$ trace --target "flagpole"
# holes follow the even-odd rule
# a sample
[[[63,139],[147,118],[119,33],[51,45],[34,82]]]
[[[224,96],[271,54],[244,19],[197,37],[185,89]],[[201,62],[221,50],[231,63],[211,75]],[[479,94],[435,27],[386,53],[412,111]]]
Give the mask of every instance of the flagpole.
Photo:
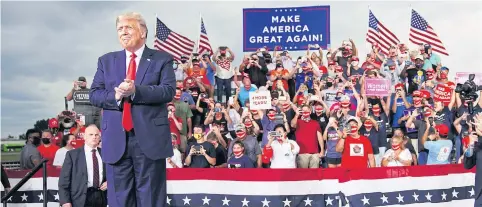
[[[410,41],[410,36],[411,22],[412,18],[411,20],[412,16],[411,18],[412,9],[412,6],[413,5],[409,4],[409,14],[410,18],[409,25],[408,29],[409,33],[407,45],[407,48],[409,44],[410,44],[417,45],[413,43]],[[410,54],[410,50],[409,48],[409,52]],[[419,50],[418,48],[415,49]]]
[[[366,36],[365,39],[365,44],[367,51],[363,58],[366,58],[366,54],[370,54],[368,53],[371,52],[371,45],[370,43],[366,41]],[[368,34],[369,28],[369,24],[370,18],[367,25],[367,29],[366,31]],[[368,4],[368,9],[370,14],[371,9],[370,11],[370,4]],[[360,55],[359,56],[358,54],[359,58],[361,58]]]
[[[202,17],[202,13],[200,12],[199,11],[200,23],[198,29],[199,32],[198,39],[196,52],[199,52],[200,39],[201,35],[201,30],[203,21]],[[201,55],[200,53],[199,55]]]
[[[157,24],[158,16],[156,12],[155,14],[156,20],[155,21],[154,28],[155,26],[154,33],[154,38],[158,37],[157,36]]]

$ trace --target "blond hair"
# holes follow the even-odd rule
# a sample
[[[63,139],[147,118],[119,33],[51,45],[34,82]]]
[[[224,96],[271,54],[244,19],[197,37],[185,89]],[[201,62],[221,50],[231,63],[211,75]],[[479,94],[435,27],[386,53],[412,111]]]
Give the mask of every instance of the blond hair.
[[[139,28],[143,29],[143,30],[146,34],[146,39],[147,37],[147,25],[145,20],[142,16],[141,14],[134,12],[130,12],[122,14],[118,16],[117,15],[116,22],[116,28],[121,19],[133,19],[137,21],[139,25]]]

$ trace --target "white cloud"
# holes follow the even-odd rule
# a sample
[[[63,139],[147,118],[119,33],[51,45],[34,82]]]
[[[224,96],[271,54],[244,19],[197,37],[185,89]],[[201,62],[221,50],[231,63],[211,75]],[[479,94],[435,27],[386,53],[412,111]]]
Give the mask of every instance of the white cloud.
[[[1,34],[2,38],[1,62],[2,74],[1,136],[21,134],[37,120],[54,116],[64,108],[63,98],[72,86],[72,81],[79,76],[85,76],[91,81],[96,69],[97,58],[105,53],[120,49],[114,27],[116,15],[129,11],[139,11],[146,19],[149,30],[148,46],[152,47],[155,23],[155,14],[173,30],[196,41],[199,34],[199,15],[201,10],[213,48],[223,45],[229,46],[237,55],[238,62],[242,56],[242,8],[261,8],[306,6],[319,5],[319,2],[288,2],[284,1],[246,2],[179,2],[137,2],[133,3],[113,2],[2,2]],[[342,40],[353,38],[362,55],[366,53],[365,38],[367,28],[368,4],[380,21],[395,33],[401,41],[407,43],[410,17],[410,5],[420,13],[436,31],[450,53],[450,57],[442,57],[442,62],[451,69],[451,73],[480,70],[478,58],[482,56],[482,43],[479,39],[482,35],[482,4],[477,2],[327,2],[331,7],[331,46],[338,46]],[[295,56],[305,53],[296,51]]]

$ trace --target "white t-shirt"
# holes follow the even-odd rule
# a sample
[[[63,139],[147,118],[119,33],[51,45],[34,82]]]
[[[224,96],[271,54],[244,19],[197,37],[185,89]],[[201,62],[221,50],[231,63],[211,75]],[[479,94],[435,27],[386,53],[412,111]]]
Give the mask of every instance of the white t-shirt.
[[[405,161],[408,160],[412,161],[412,157],[410,152],[408,149],[404,149],[399,155],[399,157],[400,159]],[[387,167],[400,166],[404,166],[401,162],[393,160],[388,162]],[[396,152],[392,149],[390,149],[386,151],[383,157],[384,158],[389,158],[390,156],[394,157],[395,153]]]
[[[70,151],[64,147],[61,148],[56,151],[56,152],[53,163],[53,166],[57,166],[62,167],[62,166],[64,162],[67,151]]]
[[[281,144],[276,140],[272,142],[271,146],[273,150],[273,156],[271,160],[271,164],[270,168],[296,168],[296,157],[300,150],[299,146],[296,142],[292,140],[288,140],[288,142]],[[291,145],[292,143],[294,147],[292,151],[291,146]]]
[[[175,148],[173,150],[174,155],[171,157],[171,161],[180,168],[182,168],[183,167],[182,163],[181,154],[179,150]],[[167,159],[166,160],[166,168],[174,168],[169,163]]]

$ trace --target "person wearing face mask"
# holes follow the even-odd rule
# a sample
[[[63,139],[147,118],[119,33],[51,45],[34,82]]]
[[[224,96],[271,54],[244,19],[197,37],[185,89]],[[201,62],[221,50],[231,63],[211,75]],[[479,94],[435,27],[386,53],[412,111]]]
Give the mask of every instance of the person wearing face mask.
[[[53,138],[52,132],[48,130],[44,130],[41,137],[42,145],[38,146],[37,148],[41,155],[44,159],[48,159],[47,165],[52,166],[55,156],[56,153],[59,148],[58,146],[52,144],[51,142],[52,136]]]
[[[249,74],[249,78],[251,79],[252,83],[258,87],[265,86],[267,82],[266,74],[268,73],[268,69],[266,65],[267,64],[261,63],[257,54],[252,54],[249,60],[248,64],[245,68],[243,72]]]
[[[337,102],[336,98],[338,90],[338,89],[335,88],[334,77],[332,76],[328,76],[326,80],[326,89],[322,90],[321,92],[321,96],[329,108],[335,103]]]
[[[445,124],[440,124],[435,126],[435,132],[430,133],[430,125],[428,122],[426,125],[426,129],[424,132],[421,143],[429,152],[428,154],[427,165],[450,164],[450,156],[453,146],[452,141],[448,140],[449,129]],[[429,140],[431,141],[427,141],[427,137]]]
[[[214,126],[212,129],[213,133],[214,131],[215,136],[209,136],[207,137],[207,141],[211,143],[214,146],[216,154],[216,164],[211,167],[216,168],[226,168],[227,166],[227,150],[226,146],[223,145],[219,142],[225,143],[224,140],[225,137],[220,134],[218,128],[217,130]]]
[[[182,162],[182,158],[181,153],[178,149],[178,135],[171,133],[171,141],[173,148],[173,156],[170,157],[166,159],[166,168],[181,168],[183,167]]]
[[[324,131],[323,136],[323,138],[326,142],[326,151],[325,160],[327,163],[329,168],[333,168],[340,167],[341,165],[341,159],[342,155],[341,153],[336,151],[336,146],[339,140],[342,136],[343,134],[341,130],[339,130],[338,123],[338,122],[335,117],[330,117],[328,124]]]
[[[403,83],[399,83],[395,85],[395,93],[392,93],[390,100],[391,108],[393,115],[392,128],[397,128],[401,127],[399,123],[398,122],[403,116],[403,111],[409,108],[411,108],[411,103],[413,102],[412,97],[411,95],[407,96],[405,86]]]
[[[319,168],[320,160],[325,155],[325,151],[324,142],[320,126],[316,120],[311,119],[311,107],[308,105],[304,105],[301,107],[301,111],[297,110],[295,117],[291,121],[291,127],[295,129],[295,133],[296,141],[300,146],[300,150],[297,161],[297,166],[300,168]]]
[[[437,82],[434,83],[434,88],[433,86],[434,94],[434,99],[441,100],[446,107],[450,104],[452,95],[452,94],[456,93],[454,92],[456,85],[455,83],[448,80],[448,76],[449,70],[447,67],[442,67],[437,73]]]
[[[191,137],[192,133],[192,115],[193,117],[192,111],[189,107],[187,103],[181,100],[182,89],[180,88],[176,88],[176,92],[174,97],[172,103],[174,103],[175,109],[175,116],[180,118],[182,119],[182,123],[186,123],[182,125],[182,130],[180,130],[180,136],[181,140],[180,147],[180,151],[183,153],[187,151],[188,151],[186,147],[186,142],[188,137]]]
[[[55,155],[55,157],[53,161],[53,166],[55,166],[61,168],[64,162],[66,153],[74,148],[72,145],[72,142],[77,138],[72,134],[68,134],[63,136],[61,142],[61,147],[63,148],[58,149]]]
[[[261,148],[256,138],[246,133],[246,128],[243,124],[235,125],[235,129],[236,137],[230,144],[228,148],[228,158],[229,156],[231,161],[232,157],[240,158],[244,153],[248,157],[251,162],[255,167],[260,168],[262,167],[261,156]],[[243,144],[242,149],[237,146],[235,148],[235,144],[240,142]],[[243,152],[242,154],[239,152]],[[229,159],[228,162],[229,165]]]
[[[388,107],[385,102],[383,98],[380,99],[381,103],[382,104],[378,104],[372,105],[372,107],[368,114],[372,116],[373,120],[373,124],[377,125],[377,129],[378,128],[376,132],[373,133],[377,135],[376,141],[377,139],[378,143],[371,142],[373,143],[371,144],[378,147],[378,149],[374,150],[375,157],[377,166],[380,166],[382,158],[383,155],[386,149],[387,131],[387,126],[389,114]],[[374,139],[370,139],[371,141],[375,141]],[[375,153],[375,152],[379,152],[380,153]]]
[[[275,107],[273,107],[269,109],[263,114],[267,114],[262,118],[261,122],[261,126],[263,131],[262,136],[261,147],[263,147],[267,144],[268,140],[267,136],[271,130],[272,131],[273,131],[276,124],[275,119],[276,114],[278,113],[278,109]]]
[[[189,56],[185,55],[181,55],[180,62],[177,66],[178,70],[182,71],[183,73],[182,79],[177,79],[176,77],[176,80],[184,80],[185,78],[185,74],[187,71],[187,69],[191,67],[191,63],[190,59],[191,59]]]
[[[408,92],[409,94],[416,90],[419,90],[424,82],[427,80],[426,75],[426,71],[422,69],[424,58],[420,55],[419,55],[415,57],[415,65],[406,66],[406,67],[400,74],[401,79],[403,80],[407,79],[408,81]]]
[[[359,130],[361,125],[361,122],[359,118],[355,118],[348,121],[348,124],[346,128],[344,128],[343,134],[338,142],[336,146],[336,151],[342,153],[342,159],[341,166],[347,168],[365,168],[369,167],[372,168],[376,167],[372,147],[369,139],[364,136],[359,134]]]
[[[244,115],[242,118],[241,116],[242,122],[245,125],[246,129],[248,135],[253,135],[251,136],[256,137],[260,134],[260,130],[258,124],[253,120],[253,116],[252,114],[248,112],[249,113],[244,113]]]
[[[232,154],[227,162],[228,168],[255,168],[255,166],[252,161],[245,153],[245,146],[243,142],[241,141],[234,141],[233,144]]]
[[[182,119],[179,117],[175,116],[176,110],[175,106],[172,102],[167,104],[168,112],[169,128],[172,135],[173,133],[178,140],[176,140],[178,144],[181,144],[180,131],[181,129],[182,131],[182,124],[183,126]]]
[[[320,99],[316,100],[315,100],[312,107],[313,107],[313,111],[311,115],[311,117],[312,119],[317,121],[321,129],[321,131],[325,131],[328,121],[328,116],[330,113],[329,109],[325,103]]]
[[[411,154],[409,150],[405,148],[405,146],[403,143],[403,137],[401,137],[395,136],[391,138],[391,148],[387,150],[383,156],[382,164],[380,164],[384,167],[405,166],[410,166],[412,162],[412,158]]]
[[[183,81],[185,77],[183,76],[185,75],[184,71],[180,65],[181,64],[177,61],[179,60],[173,60],[173,67],[176,79],[176,81]]]
[[[26,144],[20,153],[20,168],[23,169],[28,170],[32,169],[39,164],[42,159],[42,157],[39,152],[37,148],[41,143],[40,132],[35,129],[28,129],[25,135],[27,136]]]
[[[416,120],[416,117],[419,116],[419,110],[414,110],[410,116],[406,123],[406,127],[409,128],[413,128],[417,129],[417,136],[418,142],[416,142],[417,147],[412,141],[412,144],[414,144],[415,148],[418,149],[418,164],[421,165],[425,165],[427,162],[427,158],[429,151],[425,148],[423,142],[422,144],[423,139],[421,139],[423,136],[426,130],[430,130],[432,132],[434,131],[434,127],[433,118],[434,115],[432,110],[428,107],[421,108],[423,112],[422,117],[424,117],[420,120]]]
[[[372,151],[375,158],[375,165],[379,168],[382,160],[382,157],[384,153],[384,148],[383,150],[379,149],[382,147],[385,148],[386,144],[381,145],[381,139],[380,133],[381,129],[376,120],[372,117],[368,117],[364,122],[362,127],[360,129],[359,133],[369,139],[372,147]]]
[[[320,71],[318,67],[315,62],[313,62],[310,58],[304,57],[302,57],[300,62],[301,63],[297,64],[296,69],[292,71],[293,75],[295,75],[294,80],[295,78],[295,91],[298,91],[300,87],[305,86],[309,89],[309,93],[313,93],[313,80],[320,77],[321,75]]]
[[[405,149],[408,149],[411,155],[412,165],[416,165],[418,164],[417,153],[410,140],[411,139],[407,137],[402,129],[394,129],[393,133],[393,137],[401,137],[402,139],[402,143],[401,143]],[[386,147],[387,149],[391,149],[392,147],[392,143],[391,138],[390,137]]]
[[[271,163],[270,168],[296,168],[296,155],[300,152],[300,148],[296,141],[288,139],[284,124],[279,124],[275,126],[275,130],[268,135],[268,142],[266,146],[265,145],[265,150],[271,150]],[[276,134],[276,136],[273,135]]]
[[[216,154],[214,146],[211,143],[206,141],[205,137],[200,133],[196,132],[192,135],[196,142],[190,142],[187,148],[186,154],[185,163],[187,167],[194,168],[209,168],[216,164]],[[210,132],[207,136],[217,136]]]

